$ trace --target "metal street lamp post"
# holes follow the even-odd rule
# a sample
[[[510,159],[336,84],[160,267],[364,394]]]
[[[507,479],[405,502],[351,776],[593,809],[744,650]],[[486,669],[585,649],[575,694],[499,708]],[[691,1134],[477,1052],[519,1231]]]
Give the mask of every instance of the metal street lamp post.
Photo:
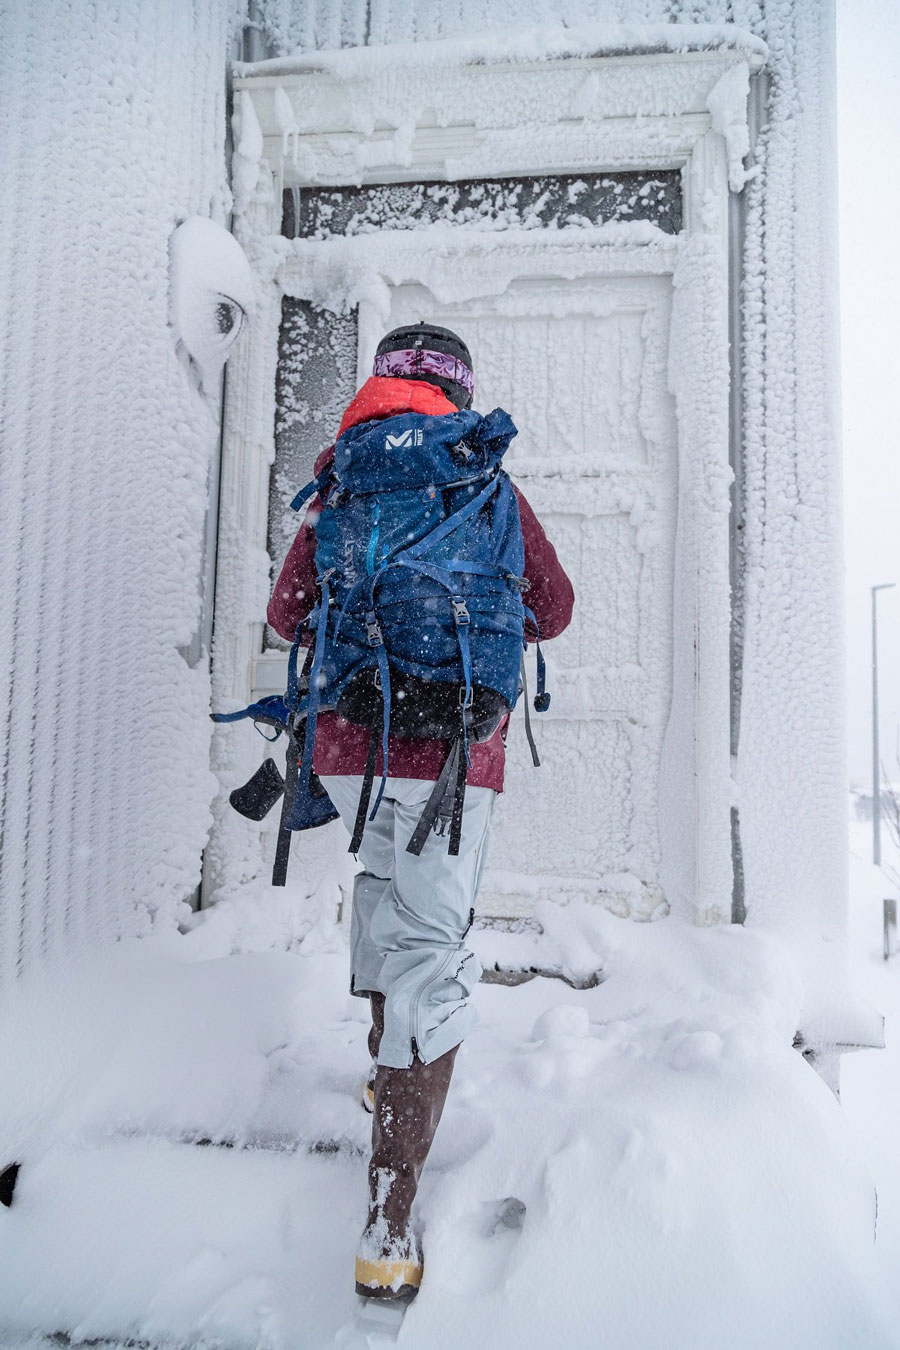
[[[873,740],[873,862],[880,867],[881,859],[880,827],[881,809],[878,699],[878,657],[877,634],[877,593],[882,590],[893,588],[897,583],[885,583],[871,587],[872,597],[872,718]]]

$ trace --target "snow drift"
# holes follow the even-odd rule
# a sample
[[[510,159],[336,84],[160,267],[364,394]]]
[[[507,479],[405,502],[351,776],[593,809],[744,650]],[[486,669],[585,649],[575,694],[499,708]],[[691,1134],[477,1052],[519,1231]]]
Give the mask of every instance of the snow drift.
[[[844,1350],[852,1343],[885,1350],[896,1344],[874,1254],[875,1197],[834,1098],[790,1044],[803,989],[785,954],[769,941],[739,929],[696,930],[675,919],[639,926],[585,906],[565,914],[565,941],[605,977],[596,988],[576,992],[557,979],[477,990],[484,1026],[466,1042],[418,1203],[425,1230],[426,1277],[400,1341],[437,1350],[463,1344],[652,1350],[661,1345],[748,1350]],[[3,1156],[23,1163],[12,1207],[0,1212],[0,1324],[10,1332],[72,1328],[75,1338],[131,1336],[181,1345],[321,1350],[348,1324],[353,1311],[352,1257],[365,1212],[364,1168],[370,1122],[358,1103],[365,1070],[366,1004],[346,994],[347,951],[331,912],[296,902],[291,954],[264,949],[286,942],[283,917],[249,932],[238,901],[226,901],[188,935],[129,943],[104,960],[20,981],[0,1009],[0,1050],[7,1106],[0,1136]],[[549,904],[539,914],[552,937],[563,916]],[[253,951],[224,956],[238,934]]]

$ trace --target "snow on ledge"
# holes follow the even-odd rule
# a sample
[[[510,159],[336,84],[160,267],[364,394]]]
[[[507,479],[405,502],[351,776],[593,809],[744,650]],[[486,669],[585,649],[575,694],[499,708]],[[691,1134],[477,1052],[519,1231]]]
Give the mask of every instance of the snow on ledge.
[[[309,52],[299,51],[289,56],[250,64],[234,63],[234,76],[274,76],[303,73],[327,73],[340,80],[368,79],[387,70],[433,67],[445,68],[450,62],[462,65],[540,62],[550,60],[721,51],[733,51],[744,55],[753,69],[761,68],[769,57],[767,43],[746,29],[731,24],[673,23],[637,24],[586,23],[569,27],[545,25],[527,28],[518,33],[498,29],[472,37]]]
[[[318,240],[290,240],[275,235],[248,242],[248,254],[262,283],[276,279],[283,293],[300,296],[339,313],[366,299],[386,322],[389,314],[389,287],[414,282],[427,286],[439,304],[504,293],[515,279],[523,275],[523,258],[535,247],[537,231],[525,229],[481,230],[474,226],[435,226],[430,227],[427,259],[423,257],[419,231],[383,230],[378,233]],[[556,277],[583,277],[585,249],[616,248],[616,261],[621,270],[670,272],[674,267],[681,247],[679,240],[646,220],[587,227],[574,226],[553,231],[552,263]],[[459,264],[464,251],[467,266],[464,271]]]

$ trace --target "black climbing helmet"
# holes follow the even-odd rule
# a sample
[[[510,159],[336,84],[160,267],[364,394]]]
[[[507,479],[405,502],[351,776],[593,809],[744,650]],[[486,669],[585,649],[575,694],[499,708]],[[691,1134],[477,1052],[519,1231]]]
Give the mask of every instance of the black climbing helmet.
[[[464,341],[452,331],[436,325],[420,322],[399,327],[386,334],[378,344],[373,371],[375,375],[425,381],[440,388],[459,409],[470,407],[474,390],[474,379],[471,354]]]

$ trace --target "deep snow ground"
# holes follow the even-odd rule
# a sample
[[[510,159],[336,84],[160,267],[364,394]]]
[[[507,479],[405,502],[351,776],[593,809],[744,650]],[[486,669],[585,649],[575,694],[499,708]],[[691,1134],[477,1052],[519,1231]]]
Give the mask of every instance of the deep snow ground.
[[[900,1201],[885,1105],[900,1100],[900,1066],[891,1050],[845,1060],[845,1111],[790,1045],[802,993],[783,951],[751,930],[690,928],[672,919],[640,926],[591,909],[542,910],[549,950],[606,977],[596,988],[576,991],[554,978],[477,990],[482,1026],[466,1045],[420,1198],[428,1274],[399,1344],[434,1350],[461,1346],[695,1350],[883,1350],[900,1345],[900,1316],[891,1289],[900,1251]],[[262,888],[224,903],[187,936],[171,934],[121,947],[93,965],[28,980],[9,993],[0,1020],[0,1056],[5,1103],[0,1153],[24,1160],[14,1204],[0,1222],[0,1346],[37,1348],[36,1333],[67,1330],[73,1339],[137,1337],[158,1345],[313,1350],[333,1345],[353,1314],[352,1255],[363,1217],[367,1121],[356,1100],[365,1066],[366,1004],[347,997],[345,940],[328,915],[289,920],[290,899]],[[886,1010],[900,972],[873,960],[868,997]],[[527,1207],[521,1229],[497,1225],[498,1203],[513,1197]],[[874,1192],[865,1163],[881,1188],[880,1241],[873,1246]],[[295,934],[292,952],[275,951],[289,925]],[[871,931],[859,927],[860,945],[872,947]]]

